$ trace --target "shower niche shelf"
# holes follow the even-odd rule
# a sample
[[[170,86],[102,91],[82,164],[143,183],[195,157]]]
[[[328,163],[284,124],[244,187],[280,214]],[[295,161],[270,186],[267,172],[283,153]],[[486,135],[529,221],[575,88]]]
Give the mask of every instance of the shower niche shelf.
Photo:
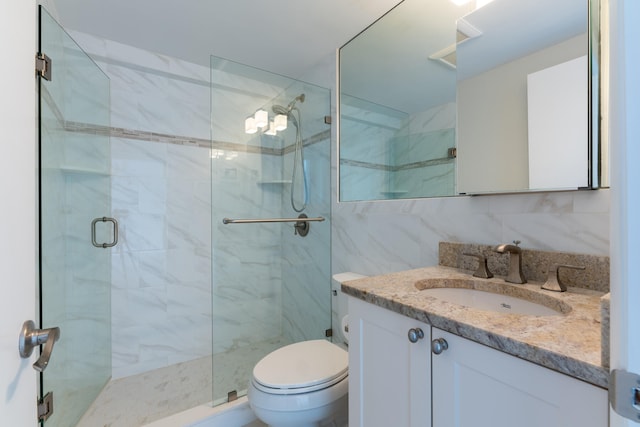
[[[285,185],[290,184],[293,182],[290,180],[261,180],[256,182],[259,185]]]
[[[87,175],[106,176],[110,176],[110,172],[96,169],[76,167],[70,166],[62,166],[58,167],[47,167],[43,169],[54,171],[59,171],[64,174],[78,174]]]
[[[393,191],[382,191],[381,194],[389,198],[395,198],[406,194],[409,192],[406,190],[397,190]]]

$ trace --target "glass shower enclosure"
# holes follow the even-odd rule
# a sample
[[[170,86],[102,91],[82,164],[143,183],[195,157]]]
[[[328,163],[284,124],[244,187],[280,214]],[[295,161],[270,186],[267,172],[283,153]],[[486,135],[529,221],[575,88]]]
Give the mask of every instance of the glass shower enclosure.
[[[60,336],[51,355],[51,362],[41,374],[41,395],[51,392],[55,394],[54,412],[44,423],[47,427],[75,425],[111,377],[111,246],[115,245],[117,232],[115,219],[107,217],[111,214],[110,180],[110,138],[107,130],[110,125],[110,80],[44,9],[40,7],[39,51],[51,58],[52,72],[49,79],[40,78],[38,84],[39,97],[40,205],[40,328],[60,327]]]
[[[253,367],[266,354],[287,344],[310,339],[329,339],[331,328],[330,234],[330,126],[325,118],[330,113],[330,94],[328,89],[217,57],[211,57],[211,116],[212,130],[211,168],[212,184],[213,389],[214,406],[245,394]],[[300,213],[321,221],[309,222],[308,234],[304,235],[303,224],[285,221],[247,222],[237,220],[296,219]]]

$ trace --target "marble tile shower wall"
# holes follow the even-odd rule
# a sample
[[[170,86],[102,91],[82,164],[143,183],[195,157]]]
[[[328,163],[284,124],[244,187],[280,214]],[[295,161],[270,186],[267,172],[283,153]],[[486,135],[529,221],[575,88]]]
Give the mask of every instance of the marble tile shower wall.
[[[216,354],[249,344],[280,336],[282,325],[281,282],[282,284],[280,224],[223,225],[222,218],[262,217],[267,218],[280,217],[281,185],[255,185],[264,176],[274,177],[277,170],[279,176],[282,160],[280,156],[267,156],[249,153],[239,153],[232,166],[222,158],[213,160],[212,177],[215,188],[212,200],[215,238],[214,245],[213,270],[214,292],[213,309],[215,333],[213,347]]]
[[[358,200],[377,199],[383,196],[391,198],[398,197],[404,198],[427,194],[432,195],[451,194],[455,181],[455,171],[452,160],[447,160],[447,149],[455,146],[455,123],[456,117],[455,104],[446,104],[410,115],[391,110],[372,104],[360,101],[351,106],[343,107],[341,113],[348,126],[343,127],[341,152],[343,156],[341,174],[343,183],[340,189],[345,200]]]
[[[330,310],[331,306],[330,286],[331,264],[330,256],[331,234],[331,206],[330,177],[327,173],[330,169],[330,139],[327,133],[327,139],[305,147],[305,157],[307,164],[309,191],[309,203],[305,211],[309,217],[321,216],[325,218],[324,222],[312,223],[309,234],[304,238],[294,235],[292,226],[282,227],[282,273],[283,277],[282,306],[287,308],[283,313],[283,333],[290,342],[325,338],[325,330],[331,328]],[[282,211],[287,215],[297,215],[290,206],[288,185],[282,191]],[[293,161],[293,153],[283,156],[283,168],[285,176],[291,176]]]
[[[108,75],[111,81],[111,127],[119,130],[120,137],[111,137],[111,152],[112,212],[120,224],[121,242],[112,253],[112,366],[114,379],[210,355],[211,351],[211,194],[209,140],[209,69],[76,32],[71,34]],[[154,140],[159,134],[166,142]]]
[[[454,103],[449,103],[410,115],[404,126],[401,134],[407,134],[402,144],[394,144],[394,156],[396,169],[393,174],[393,188],[402,191],[402,197],[406,198],[452,194],[455,190],[455,161],[448,158],[448,149],[456,146],[455,135],[456,112]]]

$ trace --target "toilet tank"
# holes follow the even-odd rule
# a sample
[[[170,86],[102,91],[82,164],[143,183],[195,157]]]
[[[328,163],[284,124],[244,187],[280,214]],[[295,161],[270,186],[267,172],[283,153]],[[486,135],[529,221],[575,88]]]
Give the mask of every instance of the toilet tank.
[[[341,284],[344,282],[366,277],[368,276],[350,272],[345,272],[332,275],[332,327],[333,331],[332,342],[336,344],[346,346],[348,343],[348,334],[345,334],[344,327],[348,323],[347,300],[347,295],[341,292]]]

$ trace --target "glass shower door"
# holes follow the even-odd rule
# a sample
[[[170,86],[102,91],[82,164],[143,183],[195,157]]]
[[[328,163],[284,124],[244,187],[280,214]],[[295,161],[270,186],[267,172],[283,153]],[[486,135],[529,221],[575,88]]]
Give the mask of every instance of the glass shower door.
[[[44,423],[48,426],[75,426],[111,376],[110,245],[114,243],[118,232],[110,218],[110,146],[108,132],[110,122],[109,79],[74,42],[41,6],[40,11],[40,52],[51,58],[51,81],[39,77],[40,189],[40,328],[60,327],[60,337],[54,346],[49,365],[41,376],[41,393],[54,392],[54,412]]]
[[[324,120],[330,113],[330,94],[328,89],[213,56],[211,62],[212,173],[213,319],[213,387],[214,405],[245,394],[254,365],[268,353],[287,344],[310,339],[327,339],[331,326],[330,233],[330,127]],[[237,223],[223,224],[223,218],[243,219],[297,218],[306,200],[304,212],[309,218],[324,217],[324,221],[311,223],[309,233],[303,238],[291,222]],[[270,132],[268,125],[251,134],[251,119],[261,109],[271,122],[279,114],[290,112],[285,129]],[[303,147],[306,189],[299,155],[295,150],[299,130]],[[294,174],[294,160],[297,156],[298,163]]]

